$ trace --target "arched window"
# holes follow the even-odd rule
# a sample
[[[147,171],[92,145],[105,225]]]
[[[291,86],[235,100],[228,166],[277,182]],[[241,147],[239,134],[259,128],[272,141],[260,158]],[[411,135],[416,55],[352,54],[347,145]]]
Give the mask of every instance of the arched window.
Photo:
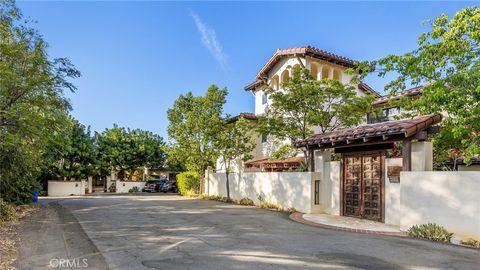
[[[318,78],[318,69],[319,67],[317,63],[313,62],[311,63],[311,67],[310,69],[311,75],[313,78],[313,79],[317,80]]]
[[[278,90],[279,88],[279,79],[278,75],[276,75],[272,78],[271,82],[271,86],[274,90]]]
[[[281,74],[281,83],[283,83],[289,79],[290,75],[288,70],[284,70]]]
[[[339,81],[341,81],[341,70],[337,69],[334,69],[333,74],[333,79]]]
[[[330,77],[330,67],[325,65],[322,68],[322,79],[329,79]]]

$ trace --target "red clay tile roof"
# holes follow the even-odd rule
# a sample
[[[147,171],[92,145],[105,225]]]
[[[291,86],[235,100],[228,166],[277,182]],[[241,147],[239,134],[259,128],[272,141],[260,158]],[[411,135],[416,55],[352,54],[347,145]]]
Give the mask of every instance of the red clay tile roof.
[[[266,77],[266,73],[283,57],[292,55],[305,56],[310,56],[314,58],[337,64],[349,68],[354,67],[354,60],[335,54],[316,48],[312,46],[304,46],[300,47],[290,48],[277,49],[273,55],[267,62],[260,70],[257,74],[255,81],[245,86],[245,91],[254,90],[258,83],[263,81],[261,79]]]
[[[358,86],[359,89],[367,93],[368,94],[372,94],[377,97],[378,97],[382,96],[376,91],[368,85],[367,84],[362,82]]]
[[[288,157],[290,158],[280,159],[264,159],[249,161],[245,163],[246,168],[287,168],[285,169],[291,168],[295,168],[299,166],[301,162],[302,162],[306,161],[304,157]]]
[[[325,60],[325,61],[341,65],[349,68],[354,67],[354,60],[325,51],[311,46],[303,46],[301,47],[291,48],[277,49],[273,56],[269,60],[261,69],[256,76],[258,78],[262,78],[283,56],[292,55],[296,55],[303,56],[307,55],[319,59]]]
[[[296,143],[297,147],[319,146],[321,145],[334,147],[334,144],[354,142],[353,141],[361,139],[366,139],[381,138],[385,136],[399,135],[405,138],[411,137],[418,132],[426,129],[433,125],[438,123],[442,120],[442,116],[439,114],[434,115],[429,115],[421,116],[411,119],[392,121],[372,124],[341,130],[321,134],[317,134]]]
[[[227,124],[232,123],[236,121],[241,118],[243,118],[247,120],[258,120],[258,117],[253,113],[243,112],[238,115],[228,118],[226,121]]]
[[[419,96],[423,90],[423,86],[419,86],[412,88],[399,92],[394,95],[388,95],[377,98],[372,104],[374,106],[384,105],[390,101],[399,99],[402,97],[412,97]]]

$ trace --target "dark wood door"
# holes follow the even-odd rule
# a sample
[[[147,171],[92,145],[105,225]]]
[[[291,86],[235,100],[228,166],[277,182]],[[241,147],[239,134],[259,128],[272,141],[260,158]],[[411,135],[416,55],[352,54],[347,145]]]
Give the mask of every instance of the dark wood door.
[[[343,215],[368,219],[378,221],[382,221],[382,194],[383,190],[382,179],[382,155],[379,153],[364,155],[345,155],[344,160],[343,200]]]

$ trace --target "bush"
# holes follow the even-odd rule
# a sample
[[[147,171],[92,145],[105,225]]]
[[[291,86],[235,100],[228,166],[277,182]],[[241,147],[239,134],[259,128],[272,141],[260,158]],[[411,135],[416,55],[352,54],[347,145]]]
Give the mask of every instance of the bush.
[[[131,190],[130,188],[128,192],[130,193],[139,192],[139,191],[138,187],[135,186],[131,188]]]
[[[283,209],[279,206],[275,204],[265,201],[266,200],[262,197],[260,196],[258,197],[259,205],[257,205],[261,208],[277,210],[281,210]]]
[[[248,198],[243,198],[239,200],[238,203],[238,204],[242,205],[253,206],[256,204],[253,202],[254,201]]]
[[[466,241],[461,241],[461,244],[470,246],[475,248],[480,249],[480,241],[478,241],[480,240],[470,239]]]
[[[184,172],[177,175],[177,186],[180,194],[184,196],[189,195],[198,195],[200,191],[200,175],[196,172]]]
[[[203,194],[199,196],[200,199],[209,200],[217,201],[227,203],[238,203],[237,201],[230,199],[229,200],[226,196],[210,195],[211,196]]]
[[[453,235],[453,233],[448,232],[445,228],[439,225],[431,223],[427,223],[429,224],[416,225],[412,226],[408,231],[409,236],[417,238],[427,239],[440,242],[445,242],[449,243]]]
[[[16,212],[15,208],[11,206],[11,205],[4,201],[0,198],[0,223],[10,221],[15,219],[16,217]]]

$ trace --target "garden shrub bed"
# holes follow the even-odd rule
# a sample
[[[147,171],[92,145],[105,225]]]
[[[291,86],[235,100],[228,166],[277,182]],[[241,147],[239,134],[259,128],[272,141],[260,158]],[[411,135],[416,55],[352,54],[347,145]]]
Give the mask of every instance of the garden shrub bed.
[[[239,200],[228,199],[228,198],[224,196],[212,195],[207,195],[203,194],[199,196],[200,199],[217,201],[227,203],[250,206],[254,206],[265,209],[283,212],[291,213],[296,212],[296,208],[285,208],[275,204],[265,201],[263,198],[259,197],[260,204],[255,204],[255,202],[249,198],[243,198]]]

